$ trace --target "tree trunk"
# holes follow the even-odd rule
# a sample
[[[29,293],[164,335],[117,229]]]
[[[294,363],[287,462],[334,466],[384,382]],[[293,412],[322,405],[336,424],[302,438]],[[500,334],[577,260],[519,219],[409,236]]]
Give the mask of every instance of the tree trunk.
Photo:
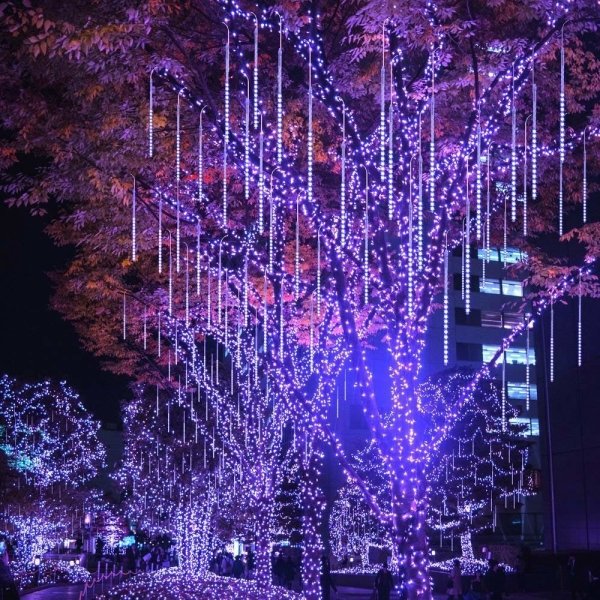
[[[319,470],[319,460],[314,454],[309,465],[304,471],[301,486],[301,494],[303,510],[302,525],[303,543],[302,566],[302,589],[303,597],[307,600],[322,600],[321,574],[322,565],[321,560],[324,550],[322,538],[320,532],[325,502],[318,484]]]
[[[472,537],[471,532],[468,530],[460,534],[461,549],[462,557],[467,560],[471,560],[475,559],[472,544]]]
[[[425,529],[426,511],[426,501],[422,499],[418,500],[408,496],[396,480],[392,489],[392,504],[394,511],[392,538],[396,549],[402,581],[406,590],[408,600],[429,600],[432,596],[431,583],[429,575],[429,543]]]
[[[257,581],[270,585],[272,584],[271,540],[272,522],[272,501],[263,499],[258,507],[255,546],[255,577]]]

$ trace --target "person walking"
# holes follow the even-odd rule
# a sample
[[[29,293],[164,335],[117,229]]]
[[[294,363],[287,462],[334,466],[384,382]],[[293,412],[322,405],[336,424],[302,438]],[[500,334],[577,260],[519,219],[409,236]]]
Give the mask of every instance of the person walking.
[[[2,553],[0,563],[0,598],[3,600],[19,600],[19,594],[11,571],[8,562],[8,554],[5,555],[6,549]]]
[[[451,580],[452,586],[449,591],[448,599],[462,600],[463,596],[462,579],[462,574],[460,562],[457,558],[453,562],[453,567],[451,573]]]
[[[383,562],[382,567],[378,572],[375,579],[375,584],[374,586],[377,592],[377,596],[378,600],[390,600],[391,592],[394,586],[392,575],[387,566],[387,562]]]
[[[504,569],[501,568],[498,562],[490,559],[488,572],[486,574],[485,581],[487,590],[490,594],[490,600],[502,600],[504,596],[505,580],[505,574]]]
[[[323,600],[330,600],[331,596],[331,591],[332,587],[337,594],[337,588],[331,576],[331,571],[329,558],[325,555],[323,555],[321,561],[322,561],[321,580],[321,585],[323,593]]]
[[[232,568],[232,573],[235,579],[240,579],[244,572],[244,564],[242,560],[242,556],[238,554],[235,558]]]

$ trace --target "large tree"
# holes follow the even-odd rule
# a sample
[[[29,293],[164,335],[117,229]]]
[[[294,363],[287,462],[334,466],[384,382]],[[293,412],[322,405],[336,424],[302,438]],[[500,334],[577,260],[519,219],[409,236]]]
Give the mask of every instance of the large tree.
[[[575,283],[575,292],[596,294],[595,280],[583,263],[569,266],[538,243],[548,233],[576,239],[588,260],[595,259],[597,224],[580,224],[583,204],[582,153],[586,139],[588,173],[598,166],[593,147],[597,128],[598,69],[596,7],[592,0],[477,3],[361,0],[320,4],[315,1],[278,3],[176,2],[166,0],[138,3],[4,3],[0,109],[10,139],[1,157],[11,201],[43,213],[53,198],[59,202],[48,231],[58,243],[77,245],[78,253],[58,280],[55,304],[76,326],[85,344],[115,370],[163,385],[169,366],[161,345],[160,319],[175,312],[191,360],[207,346],[215,357],[257,344],[256,358],[239,365],[238,389],[247,391],[257,362],[260,380],[267,374],[269,389],[289,403],[288,423],[305,447],[301,463],[312,481],[319,468],[319,440],[327,438],[396,545],[412,598],[429,596],[428,545],[424,527],[428,503],[425,475],[456,414],[432,433],[416,427],[417,393],[428,325],[443,296],[445,256],[465,238],[465,279],[475,259],[470,246],[509,243],[525,249],[532,282],[542,288],[529,310],[533,315]],[[337,377],[347,362],[354,368],[371,436],[387,474],[392,510],[383,511],[346,459],[342,444],[326,426],[326,409]],[[375,343],[388,355],[391,407],[382,415],[366,350]],[[305,498],[318,520],[320,494],[306,485]],[[200,276],[195,298],[186,294],[192,270]],[[561,56],[567,66],[565,94],[559,93]],[[180,351],[177,330],[172,327],[167,339],[175,354]],[[478,376],[462,393],[467,402]],[[529,123],[527,143],[523,144],[524,123]]]

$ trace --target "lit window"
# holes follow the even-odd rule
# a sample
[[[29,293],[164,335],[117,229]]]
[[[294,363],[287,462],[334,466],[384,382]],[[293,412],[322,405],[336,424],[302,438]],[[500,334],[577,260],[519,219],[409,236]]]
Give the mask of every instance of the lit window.
[[[525,259],[527,255],[519,249],[515,248],[507,248],[506,253],[506,261],[505,258],[505,253],[503,248],[490,248],[489,255],[489,259],[493,262],[500,262],[509,264],[513,264],[521,261]],[[485,248],[478,248],[478,258],[481,260],[487,259],[487,252]]]
[[[493,294],[501,294],[501,288],[499,279],[494,279],[486,278],[485,282],[481,282],[480,290],[482,293]]]
[[[526,348],[517,348],[513,347],[506,350],[506,364],[513,364],[526,365],[527,363]],[[488,362],[493,359],[493,358],[500,348],[498,346],[488,345],[483,345],[482,349],[483,359],[484,362]],[[529,355],[529,365],[535,365],[535,353],[530,350]],[[499,365],[501,361],[501,357],[498,363]]]
[[[505,253],[504,249],[500,249],[500,262],[505,262],[509,264],[513,264],[522,261],[526,256],[521,250],[514,248],[506,248],[506,260],[505,257]]]
[[[507,382],[507,394],[510,399],[517,400],[526,400],[527,394],[527,384],[523,382]],[[533,384],[530,384],[530,400],[537,400],[537,386]]]
[[[509,329],[509,330],[514,328],[518,325],[523,322],[524,316],[520,313],[516,313],[487,310],[481,310],[481,325],[485,327],[493,327]]]
[[[522,297],[523,294],[522,283],[518,281],[502,280],[502,294],[512,296]]]
[[[529,436],[539,436],[539,419],[535,418],[519,417],[514,417],[509,419],[509,422],[514,425],[524,426],[523,434]]]

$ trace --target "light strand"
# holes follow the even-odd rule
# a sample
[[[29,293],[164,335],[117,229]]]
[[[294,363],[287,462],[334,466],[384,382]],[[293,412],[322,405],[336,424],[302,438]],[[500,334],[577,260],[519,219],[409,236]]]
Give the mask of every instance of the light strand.
[[[151,159],[153,157],[154,149],[154,110],[153,106],[154,98],[153,75],[154,69],[152,69],[150,73],[149,92],[149,104],[148,127],[148,155]]]
[[[136,262],[137,258],[136,236],[136,179],[134,175],[133,177],[132,202],[132,262]]]
[[[393,122],[394,117],[393,102],[393,64],[390,58],[390,92],[389,115],[388,151],[388,218],[391,222],[393,218],[394,212],[394,201],[393,170]]]
[[[312,46],[309,44],[308,51],[309,60],[308,87],[308,121],[307,144],[307,200],[310,206],[313,200],[313,158],[314,154],[313,141],[313,99],[312,76]]]
[[[258,71],[258,49],[259,27],[258,18],[254,15],[255,20],[254,37],[254,54],[253,77],[253,88],[254,104],[253,109],[254,129],[257,129],[259,125],[259,94]]]
[[[578,297],[578,315],[577,338],[577,363],[578,367],[582,367],[582,292],[581,271],[579,274]]]
[[[554,337],[554,299],[551,299],[550,314],[550,355],[549,359],[550,365],[550,382],[554,382],[554,352],[555,348]]]
[[[435,207],[435,174],[436,170],[435,153],[435,52],[432,48],[431,59],[431,87],[430,110],[430,163],[429,186],[429,191],[430,211],[434,213]]]
[[[515,78],[514,66],[513,64],[512,75],[511,106],[511,221],[515,223],[517,214],[517,155],[516,138],[517,134],[516,117],[516,101]]]
[[[277,144],[277,163],[281,165],[283,158],[283,99],[282,84],[283,52],[282,48],[283,32],[282,33],[283,23],[281,15],[279,15],[279,43],[277,69]]]
[[[227,228],[227,193],[228,195],[227,178],[228,148],[229,141],[230,119],[230,86],[229,82],[230,72],[230,33],[228,25],[226,23],[227,33],[227,40],[225,48],[225,71],[224,94],[224,127],[223,150],[223,227]]]
[[[477,163],[476,170],[476,236],[477,240],[480,240],[482,236],[482,223],[481,219],[482,205],[482,183],[481,170],[482,166],[481,161],[481,145],[482,141],[481,122],[481,112],[478,104],[477,138],[476,159]]]
[[[587,170],[587,159],[586,136],[586,131],[584,128],[583,137],[583,172],[582,195],[582,203],[583,219],[583,223],[587,223],[587,199],[588,193]]]
[[[465,293],[465,314],[469,316],[471,308],[471,256],[470,233],[471,210],[469,192],[469,169],[468,158],[466,161],[466,207],[465,230],[465,255],[464,259],[465,267],[464,279]]]
[[[559,229],[559,235],[563,236],[564,222],[563,207],[564,203],[563,176],[563,165],[565,158],[565,119],[566,115],[565,96],[565,64],[564,41],[564,24],[561,30],[560,59],[560,87],[559,110]]]
[[[364,300],[366,306],[369,301],[369,218],[368,214],[369,210],[369,188],[368,171],[365,166],[365,221],[364,225],[365,229],[364,250]]]
[[[449,362],[449,252],[447,236],[446,234],[446,241],[444,249],[444,281],[443,322],[443,358],[444,366],[447,366]]]

